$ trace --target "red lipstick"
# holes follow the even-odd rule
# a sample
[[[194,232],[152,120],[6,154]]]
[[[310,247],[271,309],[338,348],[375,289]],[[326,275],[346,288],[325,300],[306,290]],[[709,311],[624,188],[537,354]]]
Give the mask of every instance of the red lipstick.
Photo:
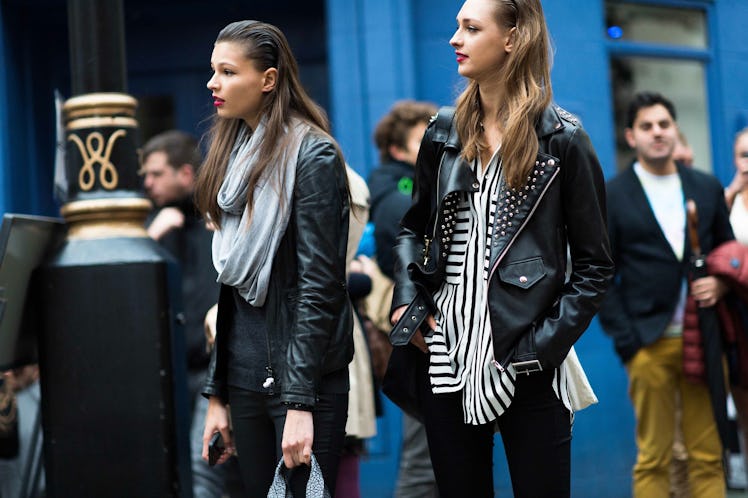
[[[215,96],[213,96],[214,104],[215,107],[219,107],[224,104],[225,101],[222,99]]]
[[[455,52],[458,64],[463,62],[469,57],[459,52]]]

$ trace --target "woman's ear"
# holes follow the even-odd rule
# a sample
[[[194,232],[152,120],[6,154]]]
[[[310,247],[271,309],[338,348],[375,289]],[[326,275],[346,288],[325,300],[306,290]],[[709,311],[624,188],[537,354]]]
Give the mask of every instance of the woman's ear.
[[[264,73],[263,78],[263,82],[262,93],[268,93],[273,91],[276,85],[277,81],[278,72],[276,68],[271,67],[267,69]]]
[[[516,26],[510,29],[508,34],[505,40],[505,53],[512,53],[514,43],[518,35],[518,31]]]

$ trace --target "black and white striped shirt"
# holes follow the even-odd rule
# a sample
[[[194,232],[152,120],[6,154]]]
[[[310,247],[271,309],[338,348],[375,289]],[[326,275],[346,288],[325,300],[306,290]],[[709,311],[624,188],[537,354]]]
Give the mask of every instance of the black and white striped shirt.
[[[474,163],[475,173],[481,187],[473,193],[462,192],[458,198],[457,219],[446,261],[446,279],[434,295],[437,311],[435,318],[437,326],[433,335],[426,339],[430,354],[429,371],[433,393],[441,393],[462,391],[464,422],[470,424],[484,424],[496,420],[509,406],[514,396],[516,373],[511,366],[502,372],[494,366],[492,333],[488,308],[488,283],[490,251],[499,186],[502,170],[497,150],[484,171],[478,158]],[[561,367],[554,376],[554,389],[571,411],[566,386],[566,376]]]

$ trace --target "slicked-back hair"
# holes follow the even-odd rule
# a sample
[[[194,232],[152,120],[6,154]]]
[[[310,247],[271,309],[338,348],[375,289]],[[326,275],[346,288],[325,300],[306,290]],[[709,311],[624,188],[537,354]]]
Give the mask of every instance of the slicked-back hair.
[[[257,70],[262,71],[272,68],[277,69],[277,81],[273,90],[263,95],[260,115],[267,119],[264,138],[259,147],[259,160],[248,177],[247,202],[248,215],[252,214],[253,195],[257,184],[264,177],[269,177],[277,189],[283,184],[286,172],[282,170],[266,171],[278,165],[277,159],[287,147],[291,137],[284,130],[293,115],[306,122],[319,132],[329,136],[329,124],[325,113],[308,95],[300,82],[298,66],[285,36],[278,28],[270,24],[253,20],[233,22],[221,30],[215,43],[229,42],[237,44],[243,51],[246,58],[254,64]],[[221,211],[217,201],[217,196],[224,179],[231,152],[242,123],[239,118],[223,118],[215,114],[211,128],[207,135],[210,146],[196,183],[196,205],[220,229]]]

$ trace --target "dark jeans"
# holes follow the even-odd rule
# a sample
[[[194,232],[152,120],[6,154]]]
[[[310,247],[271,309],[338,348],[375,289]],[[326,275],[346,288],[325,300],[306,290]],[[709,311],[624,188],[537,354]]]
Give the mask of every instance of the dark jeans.
[[[561,498],[570,496],[571,423],[570,414],[552,390],[553,371],[517,376],[515,396],[509,408],[497,421],[504,445],[515,498]],[[428,359],[425,354],[419,367],[422,377],[420,393],[428,442],[439,493],[442,498],[460,498],[468,496],[482,498],[494,497],[492,454],[495,424],[471,425],[463,423],[462,393],[432,394],[428,377]]]
[[[276,466],[282,457],[281,444],[287,408],[281,404],[279,396],[272,396],[230,387],[229,393],[233,435],[238,455],[239,467],[248,497],[266,497],[272,482]],[[320,465],[329,492],[334,496],[338,467],[344,442],[348,400],[348,394],[319,394],[313,415],[314,428],[313,452]],[[295,496],[303,497],[309,472],[309,467],[303,466],[295,468],[291,474],[291,487]]]

